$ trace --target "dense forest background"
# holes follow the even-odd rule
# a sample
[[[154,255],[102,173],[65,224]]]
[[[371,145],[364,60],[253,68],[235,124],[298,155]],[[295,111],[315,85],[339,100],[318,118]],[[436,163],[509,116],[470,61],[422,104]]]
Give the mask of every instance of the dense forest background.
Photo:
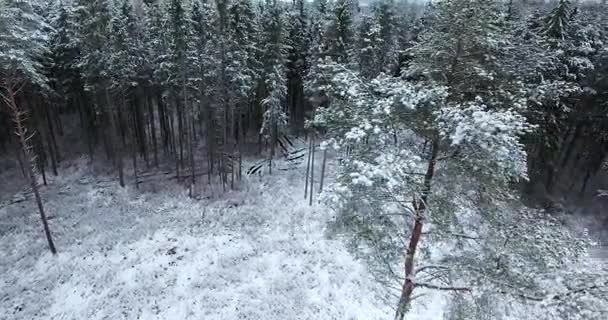
[[[14,101],[20,112],[28,112],[23,124],[33,133],[30,143],[40,170],[57,174],[57,162],[80,153],[87,154],[92,161],[111,161],[124,186],[124,168],[127,164],[145,169],[172,161],[178,178],[197,180],[197,175],[217,176],[225,186],[242,172],[238,159],[244,151],[268,151],[271,158],[282,135],[311,133],[304,125],[315,109],[327,103],[322,83],[323,64],[329,60],[346,65],[370,80],[381,73],[403,76],[402,70],[412,58],[411,47],[420,40],[419,35],[436,24],[428,15],[434,5],[407,1],[380,1],[362,4],[352,1],[279,2],[215,1],[6,1],[2,4],[2,94]],[[534,201],[552,205],[594,195],[603,180],[603,166],[607,150],[605,123],[605,5],[601,3],[560,1],[554,2],[511,0],[501,4],[502,26],[518,42],[522,64],[515,67],[537,94],[529,99],[528,120],[540,126],[526,138],[531,179],[524,192]],[[13,154],[23,164],[25,157],[19,149],[13,127],[13,115],[7,107],[0,110],[0,152]],[[527,64],[531,55],[540,58]]]
[[[407,1],[379,1],[362,4],[352,1],[279,2],[221,1],[27,1],[5,0],[2,14],[2,85],[5,105],[15,104],[32,136],[30,143],[40,170],[57,174],[57,164],[66,158],[85,153],[93,161],[108,161],[115,166],[121,185],[125,185],[124,166],[140,166],[133,172],[173,162],[177,178],[196,182],[198,175],[215,176],[228,186],[242,171],[239,159],[244,152],[268,152],[268,158],[274,157],[281,136],[311,134],[304,124],[316,109],[328,103],[321,80],[327,60],[340,63],[370,79],[382,73],[402,78],[404,69],[413,58],[411,49],[423,32],[439,25],[427,14],[433,10],[433,4]],[[526,137],[530,181],[524,189],[533,202],[554,205],[593,196],[603,180],[603,166],[607,151],[605,123],[606,51],[605,5],[601,2],[541,1],[511,0],[500,4],[501,27],[517,41],[521,65],[512,66],[535,92],[528,99],[527,119],[539,127]],[[14,134],[14,115],[5,107],[0,110],[0,152],[13,153],[22,165],[26,159]]]

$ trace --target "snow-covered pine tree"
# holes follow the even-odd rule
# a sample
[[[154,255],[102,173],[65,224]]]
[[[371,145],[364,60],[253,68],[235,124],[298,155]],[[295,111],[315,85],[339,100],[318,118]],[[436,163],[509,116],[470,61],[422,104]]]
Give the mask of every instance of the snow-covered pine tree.
[[[308,24],[308,11],[304,0],[297,0],[288,12],[289,17],[288,32],[288,42],[290,47],[288,56],[287,71],[288,90],[287,95],[289,114],[289,120],[292,131],[299,133],[304,127],[305,112],[304,79],[309,66],[309,46],[311,42],[310,31]]]
[[[221,130],[216,122],[217,104],[213,100],[218,88],[215,82],[217,75],[218,54],[216,43],[214,43],[213,35],[216,31],[214,23],[216,19],[212,5],[206,1],[200,1],[198,0],[193,2],[192,10],[190,20],[191,35],[189,43],[189,49],[188,60],[192,70],[190,77],[190,85],[196,93],[195,98],[198,102],[198,109],[196,113],[198,117],[200,128],[204,127],[204,132],[207,149],[207,164],[208,183],[211,183],[214,169],[220,165],[216,163],[218,156],[216,153],[216,137],[221,136]]]
[[[540,301],[549,299],[543,277],[548,270],[561,270],[584,252],[584,243],[568,233],[557,221],[538,212],[524,208],[516,199],[514,183],[527,179],[526,152],[520,138],[531,130],[523,114],[529,97],[522,82],[512,70],[514,56],[509,34],[501,23],[500,6],[493,1],[438,1],[432,15],[432,27],[426,30],[412,50],[415,57],[408,76],[418,75],[416,82],[383,76],[369,82],[344,66],[335,65],[325,90],[331,105],[320,110],[314,122],[328,131],[328,143],[345,152],[336,182],[326,199],[339,213],[334,230],[351,234],[354,248],[367,258],[381,281],[389,283],[398,278],[404,279],[395,319],[403,319],[417,290],[424,288],[458,293],[470,292],[466,299],[478,299]],[[438,246],[448,248],[445,252],[436,252],[431,248]],[[397,261],[403,262],[402,272],[395,268]]]
[[[111,11],[113,7],[109,0],[97,0],[91,1],[79,0],[74,3],[74,22],[78,27],[78,37],[77,41],[80,46],[81,52],[78,65],[86,82],[86,89],[94,95],[103,95],[106,88],[109,84],[109,70],[110,47],[106,45],[110,43],[111,25],[112,16]],[[97,102],[97,112],[101,113],[99,109],[103,103]]]
[[[78,65],[85,83],[85,91],[93,103],[94,125],[96,132],[95,136],[102,139],[107,157],[112,159],[117,169],[121,186],[125,186],[123,157],[121,144],[119,140],[121,127],[117,117],[117,105],[111,94],[111,78],[110,63],[112,54],[111,39],[111,27],[113,2],[108,0],[97,0],[91,1],[79,0],[74,3],[74,12],[75,24],[79,26],[78,31],[78,43],[81,50]]]
[[[310,15],[309,31],[310,37],[310,43],[307,54],[311,62],[304,79],[304,91],[307,99],[314,110],[317,105],[321,104],[325,96],[322,89],[324,76],[322,71],[327,54],[326,32],[328,27],[329,14],[327,6],[327,1],[323,0],[318,0],[313,3],[313,9]]]
[[[529,200],[540,199],[544,202],[552,203],[555,194],[566,193],[568,198],[579,195],[586,189],[589,174],[597,169],[600,162],[599,158],[585,159],[571,169],[576,170],[576,174],[569,173],[567,180],[561,178],[559,173],[578,161],[573,161],[572,154],[579,147],[585,149],[589,147],[579,144],[581,137],[587,135],[598,137],[595,141],[601,144],[602,135],[588,123],[596,123],[591,115],[596,113],[593,101],[598,97],[597,93],[602,90],[595,86],[592,74],[597,73],[597,65],[602,65],[601,48],[605,37],[598,27],[595,10],[581,10],[576,16],[568,15],[568,25],[561,36],[556,36],[546,32],[546,19],[540,14],[529,16],[526,27],[519,27],[525,36],[519,38],[519,47],[528,49],[523,54],[534,57],[531,64],[526,65],[519,63],[520,70],[530,75],[527,79],[536,79],[528,84],[532,95],[528,117],[530,121],[538,126],[537,132],[526,139],[530,150],[530,160],[529,164],[531,181],[528,185],[526,196]],[[573,175],[581,178],[571,181]],[[597,145],[591,148],[598,150]]]
[[[117,90],[121,91],[118,95],[126,95],[135,78],[135,65],[131,61],[133,53],[131,40],[134,34],[135,20],[132,14],[132,8],[129,0],[124,0],[114,14],[111,24],[111,36],[112,52],[109,63],[109,70],[112,81],[112,87]]]
[[[381,28],[374,16],[364,15],[361,19],[358,29],[358,58],[360,74],[366,78],[375,78],[382,70],[381,58],[380,57],[383,40],[381,38]]]
[[[229,69],[233,94],[237,103],[242,103],[252,92],[255,80],[259,77],[255,69],[259,63],[255,60],[255,54],[257,49],[254,40],[258,29],[252,4],[249,0],[237,0],[230,4],[229,10],[229,31],[230,35],[229,52],[229,58],[230,62]]]
[[[270,161],[269,170],[272,174],[272,162],[276,154],[276,147],[280,135],[286,127],[288,118],[285,111],[285,101],[287,92],[286,81],[286,68],[288,48],[286,43],[287,39],[287,23],[282,5],[277,0],[269,0],[265,3],[264,12],[262,18],[262,57],[264,88],[266,95],[262,102],[264,109],[263,124],[260,133],[266,136],[270,145]]]
[[[326,31],[325,39],[327,48],[327,54],[332,57],[333,61],[341,63],[347,63],[351,62],[354,39],[355,32],[354,28],[355,22],[355,15],[358,9],[358,2],[355,0],[337,0],[333,3],[332,10],[332,16]]]
[[[169,21],[166,7],[163,2],[157,1],[150,4],[147,10],[146,20],[147,40],[145,44],[146,54],[149,58],[152,71],[152,83],[153,95],[158,112],[160,132],[160,138],[165,154],[176,155],[176,145],[173,124],[173,114],[171,110],[169,101],[171,93],[170,86],[170,80],[171,68],[169,47],[170,41],[168,32],[166,32],[169,27]]]
[[[80,72],[77,67],[78,57],[80,53],[77,41],[77,27],[72,18],[73,14],[72,7],[63,5],[59,5],[56,9],[58,12],[55,18],[50,22],[53,29],[50,39],[50,59],[52,63],[50,70],[52,80],[54,87],[57,92],[63,99],[63,103],[81,108],[80,94],[82,94],[82,84],[80,80]],[[85,128],[82,122],[83,129]]]
[[[170,64],[169,71],[169,82],[171,90],[171,99],[177,119],[176,129],[177,143],[176,166],[176,173],[179,181],[181,176],[180,169],[185,167],[185,157],[187,145],[193,141],[189,128],[189,122],[192,118],[190,115],[191,104],[189,96],[188,83],[188,78],[189,68],[187,64],[187,59],[188,45],[190,34],[188,19],[182,0],[171,0],[168,5],[169,48],[169,55],[168,60]],[[192,168],[191,176],[194,180],[194,168]]]
[[[249,0],[235,0],[228,9],[229,16],[228,43],[228,63],[227,70],[230,88],[229,93],[229,103],[231,107],[230,118],[230,129],[231,168],[231,187],[234,188],[234,180],[240,176],[242,171],[241,150],[245,124],[243,120],[249,106],[250,99],[254,96],[256,85],[259,75],[257,71],[259,64],[256,58],[257,49],[256,36],[259,32],[253,7]]]
[[[545,19],[545,25],[542,31],[547,35],[554,38],[563,39],[566,35],[568,26],[570,21],[572,12],[570,0],[559,0],[556,6]]]
[[[217,88],[216,93],[218,111],[215,120],[218,125],[220,134],[215,138],[218,154],[219,174],[224,190],[225,190],[228,183],[228,174],[230,163],[227,151],[228,141],[230,136],[229,125],[232,105],[231,104],[231,93],[230,78],[227,70],[230,62],[228,56],[230,34],[229,29],[229,0],[216,0],[215,3],[218,15],[216,22],[218,39],[217,37],[218,61],[217,68]]]
[[[123,143],[131,143],[130,147],[135,178],[137,187],[137,158],[138,154],[143,157],[147,165],[149,165],[146,128],[147,124],[145,120],[145,105],[147,101],[144,90],[150,80],[146,59],[146,52],[143,40],[145,36],[142,28],[136,19],[130,0],[125,0],[116,11],[112,20],[112,31],[111,35],[112,53],[110,60],[109,70],[112,81],[112,92],[117,98],[119,126],[123,137],[127,135],[128,139],[123,138]]]
[[[395,17],[396,11],[394,0],[380,0],[374,5],[373,10],[374,15],[379,27],[379,36],[381,40],[379,48],[378,63],[382,71],[394,69],[394,64],[396,59],[394,46],[395,44],[396,16]]]

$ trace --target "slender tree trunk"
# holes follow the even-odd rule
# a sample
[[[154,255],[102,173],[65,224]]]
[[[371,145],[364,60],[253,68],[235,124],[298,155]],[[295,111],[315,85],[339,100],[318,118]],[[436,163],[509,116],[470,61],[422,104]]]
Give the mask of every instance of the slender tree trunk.
[[[106,118],[108,122],[110,132],[108,135],[109,143],[111,150],[112,156],[111,156],[118,170],[120,187],[125,187],[124,170],[122,147],[120,140],[122,135],[123,143],[124,145],[124,134],[120,134],[123,128],[122,119],[119,110],[117,115],[118,119],[115,118],[114,108],[111,107],[112,103],[109,91],[107,87],[104,88],[105,96],[105,100]]]
[[[55,123],[57,130],[58,135],[61,137],[65,136],[64,135],[64,130],[60,115],[60,113],[58,112],[56,112],[51,115],[54,115]]]
[[[135,186],[137,190],[139,188],[139,184],[137,160],[137,146],[136,139],[131,139],[131,153]],[[136,114],[132,113],[131,116],[131,122],[133,126],[132,130],[133,130],[132,134],[133,136],[137,135],[136,121]]]
[[[195,131],[194,122],[192,121],[188,121],[189,125],[188,136],[189,134],[189,152],[190,158],[189,156],[191,171],[191,189],[194,190],[194,185],[196,184],[195,161],[195,150],[194,146],[195,142]],[[194,112],[192,111],[193,107],[192,105],[192,109],[188,108],[185,110],[191,110],[190,113],[190,117],[193,117]]]
[[[36,164],[39,171],[42,176],[44,186],[48,185],[47,180],[45,168],[47,161],[47,157],[43,141],[43,137],[40,130],[35,130],[33,140],[34,138],[35,151],[36,156],[37,154],[36,160]]]
[[[150,135],[151,137],[153,150],[154,162],[155,167],[159,167],[158,148],[158,143],[157,139],[155,122],[156,122],[153,105],[152,100],[152,96],[146,95],[147,106],[149,115],[148,115]]]
[[[29,179],[26,168],[26,165],[24,159],[23,150],[20,145],[18,141],[16,145],[15,143],[15,152],[20,166],[21,172],[24,178]]]
[[[278,136],[278,130],[277,126],[276,121],[272,121],[272,125],[270,141],[271,141],[270,152],[269,170],[269,174],[272,174],[273,162],[275,156],[276,150],[276,146],[278,139],[277,134]]]
[[[169,142],[168,127],[166,119],[166,114],[164,106],[162,99],[162,95],[159,93],[157,93],[155,99],[158,112],[159,123],[160,127],[160,137],[165,155],[169,152]],[[160,91],[160,87],[156,87],[156,90]]]
[[[243,142],[245,139],[246,135],[243,129],[243,118],[244,114],[239,117],[239,123],[238,128],[240,135],[238,138],[238,180],[241,181],[242,179],[242,166]]]
[[[112,146],[112,141],[115,134],[113,127],[112,128],[113,119],[110,118],[111,114],[108,109],[109,109],[109,94],[106,98],[105,106],[104,104],[104,100],[101,92],[95,91],[94,95],[95,97],[95,109],[97,109],[93,111],[93,115],[99,110],[102,119],[99,128],[101,132],[101,137],[103,141],[104,149],[106,154],[106,158],[110,161],[115,161]]]
[[[305,192],[304,199],[307,199],[308,197],[309,178],[310,174],[311,162],[312,156],[312,152],[313,142],[311,138],[309,141],[308,155],[307,160],[307,165],[305,183]]]
[[[415,256],[422,233],[423,225],[423,216],[427,207],[427,201],[431,191],[432,181],[434,176],[436,163],[439,150],[439,144],[436,138],[432,144],[431,157],[429,160],[424,180],[423,189],[419,199],[415,197],[413,201],[413,205],[415,212],[415,219],[406,253],[404,265],[405,277],[400,298],[395,316],[395,320],[403,320],[406,313],[410,305],[414,286],[413,280],[414,274],[414,262]]]
[[[560,165],[561,168],[565,168],[565,167],[571,158],[572,154],[575,149],[577,142],[579,142],[579,138],[582,132],[582,124],[579,123],[574,130],[574,133],[568,144]]]
[[[15,126],[15,132],[19,141],[22,151],[30,162],[24,166],[27,173],[32,191],[39,211],[49,248],[52,254],[57,254],[57,251],[53,241],[41,197],[39,192],[37,178],[34,171],[36,162],[35,155],[28,141],[33,137],[28,135],[28,131],[24,126],[23,122],[26,114],[26,112],[20,110],[16,103],[13,84],[9,82],[5,87],[8,96],[3,96],[4,99],[12,113]]]
[[[236,149],[236,145],[238,137],[236,133],[235,126],[235,112],[236,106],[231,107],[231,114],[230,112],[231,119],[230,123],[231,132],[231,136],[235,139],[235,143],[231,143],[232,147],[231,154],[231,189],[234,190],[235,184],[235,165],[236,155],[235,151]]]
[[[177,133],[178,137],[179,151],[179,166],[180,168],[184,168],[184,143],[183,139],[184,135],[184,120],[183,111],[186,106],[182,106],[180,102],[176,103],[176,104],[178,132]]]
[[[85,110],[84,105],[85,98],[83,91],[78,93],[77,101],[79,110],[81,110],[83,117],[82,130],[85,131],[86,137],[87,149],[90,161],[92,162],[94,159],[94,146],[95,142],[94,140],[94,136],[91,129],[94,125],[90,115],[89,108]]]
[[[312,205],[313,201],[314,189],[314,181],[315,151],[315,135],[314,131],[311,135],[311,155],[312,161],[311,159],[310,176],[310,192],[309,197],[310,195],[309,201],[309,205],[313,206]]]
[[[327,149],[325,149],[323,153],[323,158],[321,172],[320,185],[319,189],[319,193],[322,193],[324,185],[324,181],[326,168],[327,154]]]
[[[175,134],[175,128],[173,112],[171,112],[169,119],[169,129],[170,127],[172,146],[173,154],[175,158],[175,168],[177,180],[179,182],[181,178],[180,173],[180,169],[179,156],[176,143]]]
[[[59,153],[57,149],[57,145],[54,133],[52,122],[49,114],[49,110],[46,108],[44,108],[45,117],[47,120],[48,136],[49,138],[47,143],[49,146],[49,152],[51,159],[51,164],[54,176],[57,176],[58,174],[57,168],[58,156]]]
[[[144,91],[143,93],[143,88],[139,87],[135,94],[136,99],[135,104],[137,129],[139,134],[140,140],[140,151],[142,154],[147,168],[151,167],[148,155],[148,141],[146,131],[145,111],[146,107],[146,99]]]

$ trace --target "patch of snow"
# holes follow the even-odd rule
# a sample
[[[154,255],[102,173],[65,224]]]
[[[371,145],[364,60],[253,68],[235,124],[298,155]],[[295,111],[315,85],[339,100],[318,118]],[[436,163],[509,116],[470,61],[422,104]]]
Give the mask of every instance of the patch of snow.
[[[279,175],[255,178],[245,182],[246,190],[230,192],[222,199],[199,201],[190,199],[182,187],[176,186],[159,193],[145,193],[128,188],[122,189],[108,177],[93,177],[81,164],[51,181],[42,191],[59,255],[54,257],[48,252],[33,201],[23,201],[0,209],[0,288],[0,319],[223,319],[291,319],[386,319],[392,316],[392,309],[377,294],[381,289],[368,273],[366,266],[352,257],[339,240],[329,240],[324,235],[326,222],[332,215],[320,204],[309,207],[303,197],[303,170],[283,172]],[[435,319],[424,316],[413,319]]]

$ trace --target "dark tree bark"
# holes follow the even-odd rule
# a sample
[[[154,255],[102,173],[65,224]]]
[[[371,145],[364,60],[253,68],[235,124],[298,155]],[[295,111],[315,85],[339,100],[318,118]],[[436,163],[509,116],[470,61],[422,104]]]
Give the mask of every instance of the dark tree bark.
[[[320,184],[319,189],[319,193],[322,193],[324,185],[324,181],[326,168],[327,156],[327,149],[325,149],[323,153],[323,158],[321,172]]]
[[[311,156],[310,177],[310,184],[309,205],[313,206],[312,205],[313,201],[314,189],[314,181],[315,151],[315,135],[314,131],[311,135]]]
[[[36,163],[36,157],[30,143],[32,136],[28,132],[24,125],[25,118],[27,113],[19,108],[16,102],[16,96],[21,89],[16,89],[16,85],[10,79],[5,79],[4,89],[6,90],[6,96],[2,96],[6,103],[13,117],[15,132],[21,147],[21,152],[23,152],[29,163],[24,165],[37,206],[39,211],[48,245],[50,250],[53,255],[57,254],[57,251],[53,241],[47,218],[39,191],[37,178],[35,173]]]
[[[150,135],[152,143],[154,162],[155,167],[159,167],[158,148],[158,144],[156,132],[156,125],[155,127],[156,120],[152,100],[152,96],[147,95],[146,98],[146,102],[148,110],[148,118]]]
[[[49,151],[53,173],[56,177],[58,174],[57,167],[57,163],[59,158],[59,154],[55,137],[53,126],[49,112],[48,108],[43,108],[44,110],[46,120],[47,118],[48,140],[47,144],[49,147]]]

